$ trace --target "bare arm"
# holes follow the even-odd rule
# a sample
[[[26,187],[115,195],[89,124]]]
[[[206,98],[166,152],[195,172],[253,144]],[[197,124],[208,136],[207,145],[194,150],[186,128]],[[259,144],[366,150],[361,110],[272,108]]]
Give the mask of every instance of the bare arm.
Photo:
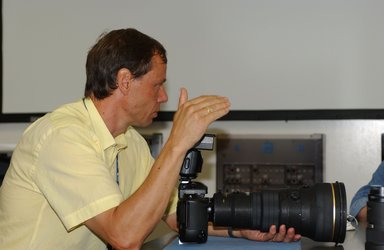
[[[204,134],[209,124],[228,113],[230,104],[227,98],[215,96],[203,96],[188,101],[187,91],[183,88],[180,94],[178,111],[176,112],[172,129],[170,135],[161,152],[154,164],[147,178],[137,191],[126,200],[116,207],[106,211],[86,221],[85,225],[103,240],[109,243],[117,249],[139,249],[145,239],[160,220],[163,215],[178,178],[179,171],[186,153]]]
[[[360,223],[367,223],[367,206],[364,206],[359,212],[357,215],[357,219],[359,222]]]

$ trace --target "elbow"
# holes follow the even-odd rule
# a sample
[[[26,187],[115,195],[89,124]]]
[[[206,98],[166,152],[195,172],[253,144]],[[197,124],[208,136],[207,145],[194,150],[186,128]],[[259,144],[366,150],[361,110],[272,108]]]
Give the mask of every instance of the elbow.
[[[113,249],[120,250],[137,250],[141,249],[144,240],[140,239],[136,237],[122,237],[118,239],[116,238],[111,239],[110,242],[111,246],[113,246]]]
[[[114,249],[123,249],[121,250],[130,249],[140,249],[148,233],[148,229],[145,227],[141,227],[135,223],[120,223],[123,221],[120,219],[115,219],[118,217],[114,217],[114,213],[117,208],[112,208],[86,221],[85,224],[93,233],[105,242],[110,244]]]
[[[136,230],[123,230],[119,227],[114,227],[113,229],[108,231],[107,240],[112,247],[117,250],[122,250],[141,249],[142,245],[143,244],[146,237],[147,236],[143,233]]]

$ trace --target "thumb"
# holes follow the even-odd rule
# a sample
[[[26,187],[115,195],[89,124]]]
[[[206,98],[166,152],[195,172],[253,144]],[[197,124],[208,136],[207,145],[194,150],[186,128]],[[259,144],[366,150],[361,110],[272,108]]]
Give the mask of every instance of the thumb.
[[[188,101],[188,93],[186,89],[184,88],[180,88],[180,93],[178,107],[179,107],[184,104],[184,103]]]

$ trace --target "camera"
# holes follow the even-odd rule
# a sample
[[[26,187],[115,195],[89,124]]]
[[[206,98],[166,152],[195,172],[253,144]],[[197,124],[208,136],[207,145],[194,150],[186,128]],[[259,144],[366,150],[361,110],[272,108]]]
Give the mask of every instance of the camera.
[[[366,237],[365,250],[384,250],[384,241],[383,237],[384,231],[384,187],[380,186],[371,186],[370,191],[368,195],[367,210],[367,220],[368,222],[366,232]]]
[[[208,189],[203,183],[193,181],[201,170],[203,161],[200,150],[213,150],[214,135],[206,135],[191,149],[187,152],[180,171],[180,181],[178,189],[177,221],[179,232],[179,240],[183,242],[206,243],[208,236],[208,221],[214,226],[243,229],[256,229],[267,233],[271,225],[278,227],[284,223],[287,227],[294,227],[297,233],[317,241],[341,243],[345,240],[347,219],[346,193],[344,184],[339,182],[331,183],[318,183],[310,187],[304,187],[292,189],[272,190],[265,190],[250,193],[236,192],[226,194],[219,192],[215,193],[211,198],[205,197]]]

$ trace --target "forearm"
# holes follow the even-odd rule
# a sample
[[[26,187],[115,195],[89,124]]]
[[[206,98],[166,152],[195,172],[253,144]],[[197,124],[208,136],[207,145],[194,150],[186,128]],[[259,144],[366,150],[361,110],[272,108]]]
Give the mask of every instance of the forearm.
[[[119,206],[119,210],[121,207],[121,216],[126,222],[135,224],[133,231],[129,228],[129,233],[136,233],[140,234],[144,232],[149,233],[160,220],[162,218],[167,207],[171,196],[177,183],[179,171],[186,153],[181,151],[176,151],[169,144],[165,144],[163,149],[158,158],[155,162],[147,178],[136,192]]]
[[[113,245],[121,247],[139,247],[163,216],[178,179],[179,170],[186,152],[174,148],[172,141],[165,144],[158,158],[155,162],[147,178],[136,192],[118,206],[99,215],[86,222],[86,225],[100,237]]]
[[[367,223],[367,206],[364,206],[359,212],[357,215],[357,219],[360,223],[365,224],[363,223]]]

